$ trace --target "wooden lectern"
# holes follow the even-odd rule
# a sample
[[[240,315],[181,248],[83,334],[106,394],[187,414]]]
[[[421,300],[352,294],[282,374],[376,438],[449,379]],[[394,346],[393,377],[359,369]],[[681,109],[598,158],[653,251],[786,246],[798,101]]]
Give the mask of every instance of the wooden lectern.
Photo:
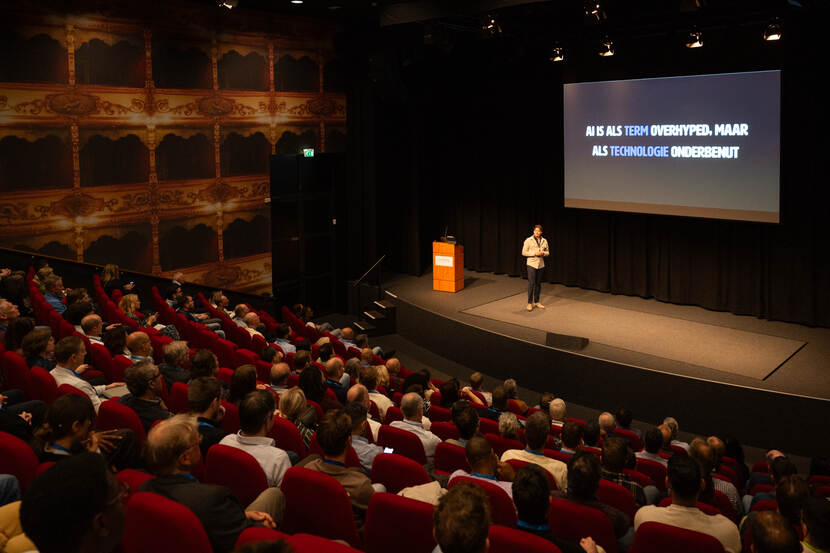
[[[456,292],[464,288],[464,246],[437,241],[433,243],[433,289],[439,291],[452,292]]]

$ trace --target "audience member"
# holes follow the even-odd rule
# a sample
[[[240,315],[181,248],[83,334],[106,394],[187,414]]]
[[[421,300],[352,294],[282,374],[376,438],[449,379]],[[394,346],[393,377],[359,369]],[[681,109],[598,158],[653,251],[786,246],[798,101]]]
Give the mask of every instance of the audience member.
[[[44,299],[58,314],[62,315],[66,309],[66,306],[63,302],[65,294],[65,291],[62,279],[58,275],[52,274],[43,280],[44,290]]]
[[[636,514],[634,524],[636,530],[642,523],[652,521],[708,534],[718,539],[727,553],[739,553],[741,549],[740,535],[734,523],[722,515],[708,515],[699,510],[697,506],[698,497],[704,484],[704,476],[698,463],[687,455],[674,455],[668,462],[667,486],[671,491],[672,504],[667,507],[646,506],[639,509]]]
[[[64,320],[71,324],[77,332],[82,333],[83,331],[81,323],[84,317],[94,312],[92,304],[87,298],[87,301],[76,301],[72,303],[67,302],[67,308],[63,315]],[[86,292],[82,289],[78,289],[80,290]]]
[[[703,438],[695,438],[689,445],[689,455],[700,464],[704,480],[706,484],[700,495],[703,502],[715,505],[714,495],[716,491],[723,493],[727,496],[734,510],[740,518],[743,512],[743,507],[740,496],[734,486],[730,483],[719,478],[713,478],[716,471],[716,456],[711,446]]]
[[[334,398],[326,394],[326,388],[323,377],[319,369],[313,365],[309,365],[300,373],[299,382],[299,386],[304,393],[307,401],[312,401],[320,405],[323,411],[325,412],[331,409],[342,409],[342,405]]]
[[[441,442],[440,438],[430,431],[424,428],[423,421],[423,402],[421,397],[417,393],[411,392],[406,394],[402,397],[400,407],[405,420],[396,421],[392,422],[390,426],[402,429],[415,434],[422,442],[427,460],[427,466],[432,467],[436,445]]]
[[[503,386],[498,386],[493,389],[491,396],[491,403],[489,408],[480,412],[481,417],[497,421],[502,412],[507,411],[508,398],[504,389]]]
[[[382,484],[374,485],[360,468],[345,466],[346,456],[351,446],[352,422],[349,416],[342,410],[332,410],[325,415],[319,425],[316,437],[323,452],[323,456],[312,454],[297,465],[334,477],[345,489],[355,511],[356,521],[360,524],[364,517],[370,499],[375,491],[386,491]]]
[[[634,433],[639,438],[642,440],[642,430],[632,426],[633,414],[629,408],[621,407],[617,410],[615,418],[617,426],[623,429]]]
[[[90,398],[96,414],[101,403],[100,395],[109,389],[124,385],[124,382],[115,382],[104,385],[93,386],[79,376],[90,367],[82,362],[86,355],[86,346],[81,338],[73,335],[62,338],[55,347],[56,367],[49,372],[55,380],[57,385],[68,384],[83,392]]]
[[[672,417],[666,417],[663,422],[671,431],[671,440],[670,445],[675,446],[681,447],[688,452],[689,448],[689,444],[678,439],[679,431],[679,425],[676,419]]]
[[[400,359],[392,357],[386,360],[386,364],[385,366],[389,374],[389,385],[390,391],[402,391],[403,380],[400,375],[401,366]]]
[[[756,553],[802,553],[802,546],[792,525],[776,511],[757,512],[752,528],[752,539],[751,552]]]
[[[23,532],[34,544],[40,553],[109,553],[120,544],[125,525],[124,498],[125,490],[100,456],[92,453],[84,453],[49,468],[35,480],[27,490],[20,507],[20,522]]]
[[[480,419],[477,410],[467,402],[459,400],[452,406],[451,411],[452,420],[459,432],[459,439],[449,439],[445,442],[465,448],[467,442],[474,436],[479,433]]]
[[[340,381],[344,374],[344,364],[339,358],[333,357],[325,364],[326,378],[325,383],[327,388],[332,390],[340,403],[344,404],[346,400],[347,385],[345,385]]]
[[[212,319],[208,314],[195,312],[195,305],[192,296],[187,295],[180,299],[176,311],[186,317],[189,321],[201,324],[222,338],[225,338],[225,334],[221,327],[221,321],[218,319]]]
[[[284,353],[296,353],[296,349],[295,345],[291,343],[290,339],[291,337],[291,331],[290,326],[286,323],[281,323],[276,330],[276,338],[273,342],[281,348]]]
[[[293,369],[294,373],[299,374],[304,370],[310,366],[312,362],[310,352],[303,350],[298,350],[294,356],[294,367]]]
[[[628,449],[627,442],[621,438],[609,436],[604,439],[603,443],[601,459],[603,479],[623,486],[631,492],[638,506],[655,503],[659,495],[659,490],[652,486],[653,490],[646,491],[643,486],[631,480],[623,473],[626,463]]]
[[[600,430],[598,422],[595,420],[588,420],[583,426],[583,441],[585,447],[589,448],[589,450],[600,454],[600,451],[597,447],[600,437]]]
[[[544,449],[550,427],[550,421],[546,413],[540,412],[535,412],[526,419],[525,432],[526,446],[524,450],[515,449],[506,451],[502,454],[501,461],[505,462],[511,459],[515,459],[539,465],[550,473],[559,489],[564,490],[567,486],[567,466],[562,462],[544,455]],[[494,404],[495,402],[495,391],[494,393]]]
[[[156,477],[143,483],[139,490],[156,493],[183,505],[192,511],[201,522],[215,553],[230,553],[240,533],[245,529],[255,524],[273,528],[278,527],[285,509],[285,497],[279,489],[270,487],[261,493],[247,509],[243,509],[232,492],[223,486],[199,483],[190,473],[202,462],[197,421],[193,416],[177,415],[160,423],[151,429],[146,441],[146,460],[148,468]]]
[[[479,393],[484,399],[483,405],[484,404],[488,406],[492,403],[492,394],[483,390],[482,388],[483,384],[484,376],[481,372],[473,372],[469,378],[469,386],[462,389],[464,390],[468,390]]]
[[[805,552],[810,553],[822,553],[830,550],[830,502],[824,498],[812,497],[808,499],[803,512],[803,517],[802,526],[804,538],[802,542]]]
[[[719,473],[719,467],[721,466],[723,454],[725,450],[725,445],[717,436],[711,436],[704,441],[709,447],[714,489],[722,492],[728,497],[736,513],[740,516],[743,514],[743,506],[740,495],[736,487],[730,482],[720,477],[715,477],[715,473]]]
[[[240,401],[239,408],[240,430],[235,434],[228,434],[219,443],[239,449],[248,453],[257,460],[264,472],[269,486],[280,487],[285,472],[292,466],[288,454],[282,449],[275,447],[275,441],[268,436],[274,424],[275,408],[274,396],[270,392],[263,390],[256,390],[249,393]]]
[[[190,363],[190,374],[191,380],[203,377],[213,377],[217,375],[219,370],[219,366],[218,359],[212,351],[207,349],[202,349],[195,352],[192,357]]]
[[[503,412],[498,419],[498,431],[500,436],[512,440],[518,440],[518,432],[520,428],[519,420],[515,414],[510,412]]]
[[[26,363],[30,367],[38,366],[50,372],[55,367],[56,363],[54,358],[55,342],[50,329],[46,327],[37,326],[23,338],[21,346]]]
[[[527,412],[528,408],[527,404],[522,400],[518,398],[518,387],[515,379],[510,378],[504,381],[503,387],[508,399],[514,401],[518,407],[520,414],[524,414]]]
[[[582,448],[583,442],[583,429],[581,425],[574,421],[568,421],[562,426],[561,439],[563,445],[560,449],[560,452],[573,455]]]
[[[244,316],[250,312],[250,308],[245,304],[237,304],[234,309],[234,315],[232,319],[237,325],[243,328],[247,328],[247,325],[244,321]]]
[[[612,525],[619,548],[625,551],[632,542],[634,533],[630,518],[618,509],[599,501],[596,497],[601,478],[601,467],[600,462],[596,455],[588,452],[580,451],[573,455],[567,464],[568,478],[568,487],[551,492],[552,497],[563,499],[599,510],[607,516]]]
[[[231,379],[228,402],[238,405],[245,396],[258,388],[257,379],[256,366],[249,364],[245,364],[236,368]]]
[[[10,324],[20,316],[20,313],[17,305],[3,298],[0,298],[0,342],[2,342],[5,334]]]
[[[361,369],[360,373],[360,383],[366,387],[368,391],[370,401],[376,405],[381,419],[385,419],[387,409],[395,404],[392,400],[377,390],[378,382],[378,371],[376,367],[372,366]]]
[[[474,478],[488,482],[500,488],[513,500],[513,490],[511,485],[514,475],[513,467],[509,464],[499,460],[490,443],[484,438],[480,436],[474,436],[467,441],[465,448],[466,457],[471,469],[471,473],[459,468],[450,475],[448,483],[461,476]]]
[[[112,296],[112,292],[117,289],[123,293],[133,290],[134,286],[135,286],[133,282],[123,283],[118,265],[114,264],[106,264],[103,269],[101,276],[102,285],[107,295],[108,296]]]
[[[368,412],[371,404],[368,391],[363,384],[356,384],[348,390],[346,397],[347,402],[358,402],[362,404]],[[367,430],[371,435],[373,441],[377,440],[379,431],[381,426],[381,423],[372,419],[371,415],[367,415]]]
[[[220,442],[227,433],[220,425],[225,415],[225,409],[221,403],[222,386],[219,380],[211,376],[203,376],[190,381],[188,387],[188,402],[191,415],[197,417],[197,426],[200,437],[200,451],[205,458],[210,447]]]
[[[551,400],[548,408],[548,412],[552,422],[552,426],[564,427],[567,409],[565,401],[561,398],[556,398]]]
[[[300,387],[293,387],[286,391],[280,398],[279,409],[278,414],[292,423],[296,426],[301,436],[306,447],[308,447],[309,443],[317,428],[316,414],[316,410],[307,404],[305,395]]]
[[[47,406],[43,401],[36,400],[26,401],[19,401],[11,405],[8,394],[13,394],[13,390],[7,390],[0,394],[0,431],[11,434],[26,442],[31,441],[33,430],[42,422]],[[21,391],[17,397],[24,396]]]
[[[66,394],[59,397],[48,407],[43,424],[36,430],[36,437],[32,445],[41,462],[60,462],[85,451],[102,454],[115,469],[133,468],[138,465],[138,449],[134,433],[127,429],[120,430],[92,431],[96,416],[91,403],[86,397],[75,394]]]
[[[590,537],[582,538],[579,544],[558,538],[550,529],[548,522],[548,514],[550,499],[550,485],[544,469],[535,464],[528,464],[519,469],[512,480],[512,496],[518,515],[518,529],[534,534],[552,542],[563,553],[594,553],[598,551],[594,540]]]
[[[126,294],[120,299],[118,306],[124,313],[127,317],[134,321],[141,327],[151,327],[155,325],[159,314],[155,313],[145,317],[139,311],[141,307],[141,302],[139,296],[135,294]]]
[[[435,509],[433,517],[434,535],[438,545],[432,553],[486,553],[489,548],[489,540],[488,536],[490,523],[489,501],[484,491],[478,486],[472,484],[462,483],[454,487],[441,497]]]
[[[122,355],[129,359],[131,353],[127,348],[127,342],[128,330],[126,326],[120,325],[106,329],[103,335],[103,344],[114,358],[119,355]]]
[[[278,362],[271,365],[270,376],[271,389],[280,397],[289,389],[287,385],[291,370],[290,366],[284,362]]]
[[[609,412],[604,412],[599,415],[597,421],[599,425],[601,437],[604,438],[608,436],[613,436],[614,431],[616,427],[616,423],[613,415]]]
[[[5,350],[15,352],[23,356],[22,344],[24,337],[30,333],[35,327],[35,321],[29,317],[19,317],[10,321],[3,337],[3,345]]]
[[[94,313],[92,313],[85,316],[81,321],[81,329],[83,334],[88,338],[91,343],[97,344],[103,346],[102,334],[103,332],[103,322],[100,316]]]
[[[796,467],[788,457],[781,455],[775,457],[770,464],[770,471],[769,475],[771,484],[777,487],[778,482],[787,476],[794,475],[797,473]],[[759,501],[768,500],[777,500],[775,488],[773,491],[756,493],[755,496],[750,496],[749,509]]]
[[[148,334],[142,331],[136,331],[128,334],[126,343],[127,347],[130,352],[130,358],[133,363],[148,361],[152,362],[152,344]]]
[[[125,369],[125,377],[126,385],[130,393],[121,397],[118,402],[134,410],[147,433],[156,421],[169,418],[171,414],[162,400],[160,396],[163,386],[160,370],[150,361],[140,361]]]
[[[659,427],[651,427],[645,434],[643,441],[644,445],[644,450],[635,453],[636,458],[650,460],[662,464],[663,466],[667,466],[667,460],[660,456],[659,452],[663,444],[663,435]]]
[[[365,405],[358,401],[352,401],[346,404],[345,411],[351,420],[352,428],[351,444],[357,454],[364,471],[367,475],[371,472],[372,464],[375,458],[378,454],[383,453],[384,448],[374,443],[370,443],[364,435],[367,429],[368,412]]]
[[[258,314],[253,312],[249,312],[242,318],[246,325],[246,329],[251,336],[259,336],[264,338],[263,334],[257,329],[261,323],[260,318]]]
[[[158,367],[169,389],[177,382],[186,383],[191,379],[191,374],[186,368],[189,363],[189,358],[190,350],[187,342],[179,340],[168,343],[163,348],[164,362]]]

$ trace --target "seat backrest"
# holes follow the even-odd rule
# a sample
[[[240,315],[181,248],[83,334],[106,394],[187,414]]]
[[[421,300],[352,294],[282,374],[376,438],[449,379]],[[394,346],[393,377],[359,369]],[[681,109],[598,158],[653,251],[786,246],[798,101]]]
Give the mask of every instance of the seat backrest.
[[[437,436],[443,440],[454,439],[460,439],[460,434],[455,424],[448,422],[437,422],[433,421],[430,427],[430,431],[437,435]]]
[[[714,505],[719,509],[722,514],[731,520],[737,525],[739,522],[739,516],[737,512],[726,494],[716,489],[715,488],[713,497]]]
[[[72,385],[65,383],[57,387],[56,394],[56,398],[66,394],[72,394],[79,395],[84,397],[88,397],[86,393]]]
[[[661,463],[648,459],[642,459],[638,458],[636,461],[636,470],[650,477],[659,490],[665,492],[666,490],[666,485],[665,481],[667,474],[667,467]]]
[[[145,553],[149,551],[166,552],[213,553],[212,547],[200,521],[190,509],[176,502],[159,495],[147,492],[139,492],[132,495],[126,506],[125,527],[121,544],[124,553]]]
[[[500,525],[492,524],[489,530],[489,538],[490,544],[489,553],[514,553],[518,552],[527,553],[561,553],[561,550],[548,540],[525,531]]]
[[[274,419],[274,424],[268,436],[275,440],[275,445],[280,448],[287,451],[294,451],[302,460],[307,454],[306,447],[299,431],[294,423],[277,415]]]
[[[221,428],[230,434],[236,434],[240,429],[240,424],[238,406],[224,400],[220,401],[225,410],[225,415],[221,423]]]
[[[27,397],[31,397],[30,382],[31,378],[28,365],[23,357],[16,352],[7,350],[3,352],[0,358],[0,368],[3,377],[2,379],[4,388],[9,389],[18,389],[24,392]]]
[[[51,404],[57,397],[57,384],[53,377],[42,367],[37,366],[30,369],[30,385],[31,399],[40,400]]]
[[[266,541],[276,541],[281,539],[287,541],[291,538],[288,534],[269,528],[258,526],[251,526],[241,532],[235,544],[235,549],[237,549],[248,543]]]
[[[529,462],[517,459],[510,459],[505,462],[513,467],[514,471],[517,472],[524,466],[530,464]],[[543,471],[547,479],[550,490],[557,490],[558,488],[555,480],[550,472],[546,470]]]
[[[517,522],[517,515],[515,507],[511,498],[503,489],[496,485],[479,478],[463,476],[457,476],[450,481],[447,487],[450,489],[459,484],[464,483],[468,483],[476,485],[483,489],[487,495],[490,505],[492,523],[513,527]]]
[[[444,442],[440,442],[436,447],[434,458],[434,465],[436,470],[442,471],[450,474],[460,469],[471,473],[471,468],[467,460],[466,455],[465,448],[457,445]]]
[[[682,528],[655,522],[644,522],[637,528],[632,545],[627,552],[632,553],[662,553],[669,550],[675,553],[724,553],[723,545],[715,538],[709,535]]]
[[[643,450],[643,442],[637,434],[632,431],[624,429],[618,427],[613,430],[615,435],[628,441],[629,444],[633,451],[636,452]]]
[[[91,343],[89,347],[89,352],[93,367],[97,370],[100,370],[110,382],[114,381],[112,365],[113,360],[111,354],[103,345],[95,343]]]
[[[253,456],[238,448],[220,444],[216,444],[210,447],[207,453],[204,478],[205,483],[222,485],[229,488],[243,506],[251,504],[261,492],[268,488],[267,478],[261,466]]]
[[[774,485],[768,484],[755,484],[750,491],[749,494],[754,496],[759,493],[769,492],[775,489]]]
[[[637,508],[636,502],[632,493],[625,487],[621,485],[602,478],[597,492],[597,496],[601,502],[614,507],[626,514],[633,521]]]
[[[558,498],[552,498],[548,515],[549,526],[553,533],[562,539],[579,543],[582,538],[591,536],[597,544],[603,547],[607,553],[618,553],[618,546],[613,527],[608,517],[600,510]]]
[[[17,478],[21,492],[24,492],[35,478],[39,463],[37,457],[31,448],[27,443],[13,435],[0,431],[0,465],[0,474],[9,474],[13,475]]]
[[[127,368],[133,364],[132,360],[120,354],[113,357],[111,363],[111,379],[115,382],[124,382],[124,374]]]
[[[769,510],[777,510],[778,506],[777,501],[773,500],[762,500],[756,502],[752,505],[751,510],[753,512]]]
[[[188,385],[182,382],[174,382],[170,390],[169,397],[168,406],[171,412],[176,413],[189,413],[188,390]]]
[[[422,465],[413,460],[394,453],[381,453],[374,458],[370,478],[373,483],[382,483],[388,492],[395,494],[406,487],[430,483],[431,479]]]
[[[508,439],[496,434],[485,434],[484,438],[488,440],[499,459],[505,451],[515,449],[520,450],[524,449],[524,445],[517,440]]]
[[[256,361],[260,358],[252,351],[243,347],[241,347],[236,350],[235,355],[235,359],[236,367],[247,364],[256,365]],[[270,382],[270,374],[267,381]]]
[[[134,410],[127,406],[120,403],[116,397],[103,402],[99,408],[95,427],[99,430],[113,430],[127,428],[131,429],[135,433],[137,442],[139,447],[143,445],[146,438],[146,434],[143,426],[138,416]]]
[[[385,447],[389,447],[393,449],[395,453],[405,456],[423,465],[427,463],[426,455],[424,449],[423,444],[417,435],[406,430],[392,427],[388,425],[382,425],[379,430],[377,444]]]
[[[428,503],[383,492],[373,494],[369,502],[364,529],[366,545],[366,553],[387,553],[394,544],[395,553],[427,553],[433,550],[436,544],[432,531],[433,527],[433,506]]]
[[[643,487],[650,486],[655,486],[655,483],[652,478],[645,474],[636,470],[628,469],[624,469],[623,472],[627,478],[631,481],[635,482]]]
[[[129,500],[138,490],[141,485],[146,481],[155,478],[152,474],[142,471],[134,469],[123,469],[116,474],[117,480],[126,484],[129,486],[130,494],[125,500]]]
[[[288,533],[311,533],[331,539],[341,539],[360,549],[361,543],[354,520],[352,507],[347,493],[337,480],[330,476],[316,471],[295,466],[286,471],[281,487],[286,499],[286,509],[282,530]],[[325,504],[325,510],[320,506]]]
[[[272,364],[265,361],[261,359],[257,359],[255,363],[257,374],[257,380],[267,384],[271,384],[271,370]]]
[[[498,423],[494,420],[482,417],[480,420],[480,432],[483,434],[498,434]]]
[[[431,421],[436,422],[449,422],[452,420],[451,413],[450,409],[445,408],[438,405],[432,405],[429,411],[429,417]]]
[[[310,534],[300,533],[289,537],[287,541],[294,549],[294,553],[360,553],[360,550],[333,540]]]
[[[386,411],[384,422],[387,425],[394,421],[403,420],[403,416],[402,412],[400,408],[396,406],[389,406]]]

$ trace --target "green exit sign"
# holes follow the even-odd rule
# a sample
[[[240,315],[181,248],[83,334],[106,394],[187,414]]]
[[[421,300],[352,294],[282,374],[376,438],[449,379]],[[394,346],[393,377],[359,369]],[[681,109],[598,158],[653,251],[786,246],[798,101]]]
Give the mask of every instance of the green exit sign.
[[[314,149],[312,148],[305,148],[304,147],[303,152],[304,157],[314,157]]]

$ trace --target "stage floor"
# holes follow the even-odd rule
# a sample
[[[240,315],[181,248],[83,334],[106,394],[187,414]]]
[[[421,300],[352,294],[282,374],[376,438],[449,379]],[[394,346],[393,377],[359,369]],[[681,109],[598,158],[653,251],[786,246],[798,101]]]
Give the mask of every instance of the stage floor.
[[[638,297],[616,295],[553,284],[543,284],[541,302],[547,306],[545,310],[525,311],[527,280],[503,275],[465,271],[465,288],[456,294],[432,291],[432,273],[418,277],[398,275],[385,282],[386,289],[414,305],[459,322],[515,339],[545,346],[548,332],[589,338],[590,344],[582,350],[565,350],[575,354],[624,364],[643,369],[772,392],[830,400],[830,330],[712,311],[694,306],[681,306]]]

